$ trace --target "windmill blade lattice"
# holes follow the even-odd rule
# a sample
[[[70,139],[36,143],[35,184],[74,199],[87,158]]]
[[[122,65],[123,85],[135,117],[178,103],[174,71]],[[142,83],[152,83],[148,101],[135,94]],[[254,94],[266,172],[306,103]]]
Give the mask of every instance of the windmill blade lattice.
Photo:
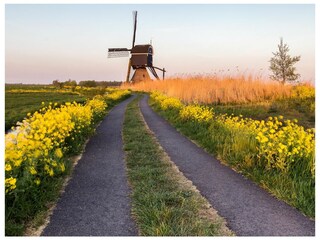
[[[135,45],[136,32],[137,26],[137,11],[133,11],[132,14],[133,12],[133,34],[132,49]]]
[[[114,58],[123,57],[127,57],[129,56],[129,52],[130,50],[126,48],[109,48],[108,51],[108,58]]]

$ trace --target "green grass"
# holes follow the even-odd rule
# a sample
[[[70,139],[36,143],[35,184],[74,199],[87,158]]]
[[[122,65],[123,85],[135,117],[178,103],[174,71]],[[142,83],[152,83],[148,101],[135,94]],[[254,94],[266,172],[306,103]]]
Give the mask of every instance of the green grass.
[[[56,89],[54,88],[56,87],[45,84],[7,84],[6,82],[5,86],[5,90],[14,90],[18,89],[25,90],[39,90],[48,89],[50,87],[52,89]]]
[[[66,171],[64,176],[60,176],[42,181],[42,184],[36,189],[29,189],[23,194],[19,194],[19,198],[11,208],[6,208],[6,213],[5,232],[6,236],[21,236],[23,235],[27,225],[30,225],[30,222],[34,220],[37,216],[43,215],[48,209],[49,202],[50,203],[56,202],[59,196],[61,187],[63,186],[65,176],[69,175],[71,171],[71,162],[66,160]],[[7,201],[11,201],[11,198],[6,197],[6,204],[7,206]]]
[[[138,103],[139,98],[135,100],[127,106],[123,130],[124,148],[126,152],[126,159],[129,182],[132,189],[132,211],[139,229],[140,235],[149,236],[204,236],[231,235],[229,231],[222,233],[222,220],[218,216],[215,220],[211,220],[204,215],[199,213],[204,210],[205,201],[199,194],[187,187],[179,183],[178,174],[174,171],[170,161],[166,161],[164,152],[160,149],[158,144],[155,139],[147,129],[145,125],[139,110]]]
[[[85,97],[79,95],[74,93],[45,92],[33,93],[19,93],[5,92],[5,130],[9,129],[13,126],[19,121],[22,121],[24,117],[26,117],[27,113],[33,113],[38,110],[44,105],[40,103],[45,102],[47,106],[50,102],[56,102],[60,104],[73,101],[80,102],[85,102]]]
[[[311,97],[304,99],[297,99],[293,98],[283,99],[272,102],[253,103],[236,105],[235,104],[223,105],[213,105],[215,113],[220,114],[224,114],[224,113],[237,115],[241,115],[258,120],[265,120],[269,117],[275,117],[281,115],[286,119],[291,119],[289,120],[297,119],[300,125],[306,128],[306,129],[315,127],[315,99]]]
[[[256,148],[254,136],[249,135],[241,132],[232,132],[217,122],[207,123],[202,124],[190,121],[182,121],[179,117],[178,111],[174,110],[161,111],[157,104],[151,101],[152,108],[166,119],[183,134],[193,140],[208,152],[215,156],[221,161],[262,186],[278,198],[283,200],[295,207],[311,218],[315,217],[315,180],[309,177],[298,175],[286,174],[276,170],[266,171],[264,166],[259,167],[259,161],[256,157]],[[253,110],[248,114],[252,117]],[[246,108],[250,111],[250,105]]]

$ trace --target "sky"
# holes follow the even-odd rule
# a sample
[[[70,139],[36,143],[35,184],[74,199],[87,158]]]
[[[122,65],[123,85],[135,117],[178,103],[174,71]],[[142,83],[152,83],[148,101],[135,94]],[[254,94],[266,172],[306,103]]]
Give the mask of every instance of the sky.
[[[107,49],[115,47],[130,48],[132,43],[133,25],[132,10],[138,10],[138,19],[136,44],[147,44],[151,41],[154,48],[154,65],[161,68],[166,67],[168,77],[189,74],[215,74],[236,73],[238,69],[241,73],[267,76],[272,73],[268,70],[272,53],[276,51],[281,37],[288,45],[292,56],[301,55],[301,60],[296,64],[297,70],[301,75],[301,80],[315,82],[315,4],[309,4],[123,4],[5,4],[5,83],[50,83],[56,79],[63,81],[70,79],[78,81],[86,80],[109,81],[124,81],[126,76],[128,58],[107,58]]]

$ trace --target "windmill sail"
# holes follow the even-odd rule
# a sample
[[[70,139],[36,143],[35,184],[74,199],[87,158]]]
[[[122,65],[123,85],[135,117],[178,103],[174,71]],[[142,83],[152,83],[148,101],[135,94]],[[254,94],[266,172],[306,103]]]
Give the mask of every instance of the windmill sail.
[[[135,45],[136,30],[137,28],[137,11],[133,11],[133,24],[134,22],[133,30],[133,34],[132,49]]]
[[[124,48],[109,48],[108,51],[108,58],[126,57],[130,56],[129,55],[130,49]]]

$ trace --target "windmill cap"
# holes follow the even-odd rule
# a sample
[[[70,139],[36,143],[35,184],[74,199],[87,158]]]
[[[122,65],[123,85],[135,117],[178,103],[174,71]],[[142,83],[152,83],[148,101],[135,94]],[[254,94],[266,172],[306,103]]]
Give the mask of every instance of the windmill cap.
[[[136,45],[132,48],[131,52],[132,54],[137,53],[149,54],[153,54],[153,48],[151,44],[148,44],[144,45]]]

